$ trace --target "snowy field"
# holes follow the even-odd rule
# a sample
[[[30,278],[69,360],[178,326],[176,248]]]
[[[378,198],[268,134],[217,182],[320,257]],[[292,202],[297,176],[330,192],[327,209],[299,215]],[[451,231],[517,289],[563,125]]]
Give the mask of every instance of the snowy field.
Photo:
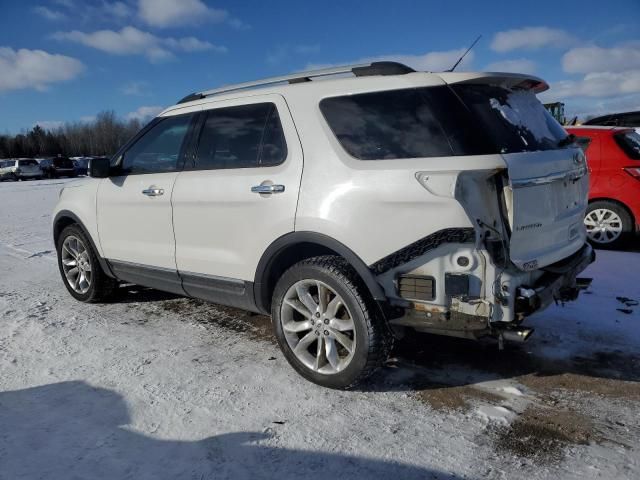
[[[124,288],[113,303],[89,306],[72,300],[59,279],[50,231],[50,213],[65,179],[38,182],[0,183],[0,479],[82,479],[339,478],[450,479],[454,478],[539,479],[640,479],[640,308],[615,297],[640,300],[640,252],[598,252],[598,259],[585,275],[595,278],[590,291],[575,304],[553,307],[529,322],[537,329],[528,344],[498,351],[495,344],[411,334],[401,342],[389,365],[358,391],[342,392],[320,388],[303,380],[289,367],[272,340],[268,318],[145,289]]]

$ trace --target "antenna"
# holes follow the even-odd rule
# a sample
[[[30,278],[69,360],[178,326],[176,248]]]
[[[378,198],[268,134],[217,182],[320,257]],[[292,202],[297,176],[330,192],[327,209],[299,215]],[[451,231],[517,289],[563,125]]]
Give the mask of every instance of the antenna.
[[[469,47],[457,61],[452,67],[451,69],[447,70],[447,72],[453,72],[455,69],[476,44],[480,39],[483,35],[479,35]]]

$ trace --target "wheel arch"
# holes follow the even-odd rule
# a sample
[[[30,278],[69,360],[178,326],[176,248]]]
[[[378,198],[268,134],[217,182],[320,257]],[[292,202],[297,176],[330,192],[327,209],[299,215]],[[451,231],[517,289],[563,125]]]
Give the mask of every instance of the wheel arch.
[[[326,235],[314,232],[292,232],[275,240],[264,252],[257,266],[254,284],[254,290],[255,304],[260,311],[266,314],[270,312],[271,297],[278,279],[289,267],[304,259],[322,255],[336,255],[342,257],[351,265],[367,287],[373,299],[379,302],[386,302],[387,299],[381,286],[376,280],[374,274],[364,262],[349,248],[340,242]]]
[[[74,224],[78,225],[88,240],[98,259],[101,267],[107,276],[112,278],[116,278],[109,266],[107,261],[101,256],[88,230],[78,216],[72,212],[67,210],[61,210],[55,215],[53,223],[53,234],[54,244],[57,248],[58,239],[63,230],[68,226]]]

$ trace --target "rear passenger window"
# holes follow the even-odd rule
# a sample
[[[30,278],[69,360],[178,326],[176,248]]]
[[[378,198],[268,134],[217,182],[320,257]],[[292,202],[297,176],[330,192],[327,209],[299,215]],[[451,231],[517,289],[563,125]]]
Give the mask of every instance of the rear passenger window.
[[[419,89],[407,89],[328,98],[321,101],[320,108],[333,132],[345,150],[354,157],[363,160],[368,160],[448,156],[452,155],[452,149],[447,137],[426,98]]]
[[[277,110],[273,103],[261,103],[255,104],[209,110],[199,138],[196,163],[193,168],[197,170],[247,168],[276,165],[283,162],[287,153],[285,140]]]

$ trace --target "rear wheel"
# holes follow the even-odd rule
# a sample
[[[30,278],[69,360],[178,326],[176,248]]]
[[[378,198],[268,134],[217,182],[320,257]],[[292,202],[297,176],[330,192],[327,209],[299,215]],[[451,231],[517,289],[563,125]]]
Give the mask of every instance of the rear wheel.
[[[65,228],[61,233],[57,242],[58,265],[65,286],[71,295],[79,301],[92,303],[106,300],[112,295],[117,285],[116,281],[105,274],[100,265],[97,255],[83,231],[78,225],[73,224]]]
[[[308,380],[325,387],[346,389],[359,383],[372,374],[386,360],[391,348],[392,336],[386,323],[363,283],[349,264],[338,256],[323,256],[302,261],[285,272],[277,284],[272,300],[272,315],[275,334],[285,357],[295,370]]]
[[[627,241],[633,230],[633,222],[631,216],[623,207],[616,203],[609,201],[602,200],[591,203],[587,210],[584,221],[589,241],[595,246],[601,248],[619,248]]]

